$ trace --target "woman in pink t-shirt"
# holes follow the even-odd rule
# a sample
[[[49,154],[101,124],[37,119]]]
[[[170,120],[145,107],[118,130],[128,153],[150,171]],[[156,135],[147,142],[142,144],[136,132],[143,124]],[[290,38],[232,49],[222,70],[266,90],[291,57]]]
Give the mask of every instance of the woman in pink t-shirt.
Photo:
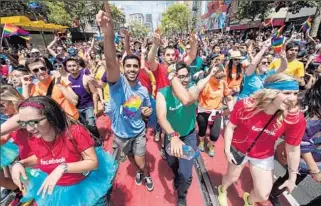
[[[274,155],[275,150],[274,147],[276,140],[282,136],[285,138],[287,155],[292,158],[288,158],[289,179],[280,187],[287,188],[290,193],[295,187],[296,175],[300,160],[300,143],[304,133],[306,125],[303,113],[299,109],[297,105],[297,96],[299,88],[297,81],[288,75],[282,73],[269,76],[265,81],[263,89],[255,93],[251,96],[238,102],[235,106],[231,114],[230,119],[225,131],[225,152],[228,162],[228,166],[227,173],[223,176],[222,184],[218,188],[220,206],[227,206],[227,190],[230,185],[237,181],[246,163],[249,162],[249,167],[253,181],[253,190],[249,193],[244,193],[244,201],[246,206],[254,205],[257,202],[261,202],[267,200],[271,191],[273,183]]]

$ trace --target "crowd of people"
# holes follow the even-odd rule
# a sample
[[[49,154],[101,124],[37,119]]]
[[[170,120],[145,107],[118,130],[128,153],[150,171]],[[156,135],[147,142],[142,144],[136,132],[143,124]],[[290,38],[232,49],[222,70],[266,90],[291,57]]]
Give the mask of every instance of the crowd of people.
[[[185,158],[184,145],[189,146],[196,152],[207,152],[210,157],[215,157],[215,146],[219,138],[224,138],[224,152],[229,166],[218,188],[218,199],[221,206],[228,206],[227,194],[229,186],[238,180],[244,167],[248,163],[253,181],[253,190],[244,193],[244,205],[249,206],[269,200],[275,206],[281,205],[280,196],[285,190],[292,192],[301,181],[310,174],[316,182],[321,183],[321,45],[318,39],[292,31],[280,53],[275,52],[271,46],[271,31],[255,31],[245,35],[209,32],[201,38],[192,30],[188,36],[164,37],[157,28],[151,38],[136,39],[125,29],[121,29],[120,36],[115,36],[109,4],[105,4],[105,11],[100,11],[95,18],[104,38],[100,43],[93,39],[88,42],[75,43],[63,41],[57,35],[47,48],[47,53],[41,53],[35,45],[15,52],[3,49],[1,56],[1,178],[0,185],[4,188],[0,198],[4,200],[10,193],[16,193],[16,198],[11,205],[15,206],[20,202],[41,206],[58,205],[106,205],[106,195],[111,187],[118,165],[115,159],[101,147],[104,141],[96,125],[97,116],[105,115],[110,119],[113,135],[114,147],[119,148],[120,163],[128,158],[137,168],[135,179],[137,185],[144,185],[148,191],[157,190],[151,177],[146,156],[146,133],[151,130],[155,139],[161,146],[160,154],[174,173],[173,187],[177,194],[177,206],[185,206],[187,193],[192,181],[192,169],[195,158]],[[287,171],[285,175],[273,182],[274,152]],[[321,195],[306,205],[321,205]],[[275,149],[277,139],[285,140]]]

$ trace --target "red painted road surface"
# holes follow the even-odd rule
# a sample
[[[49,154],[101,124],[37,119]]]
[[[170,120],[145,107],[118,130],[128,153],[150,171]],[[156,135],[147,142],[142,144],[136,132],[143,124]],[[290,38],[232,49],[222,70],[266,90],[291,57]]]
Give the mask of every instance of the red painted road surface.
[[[172,206],[176,205],[176,195],[173,190],[172,181],[173,176],[171,171],[166,162],[160,157],[160,143],[156,143],[148,133],[147,138],[147,158],[150,170],[151,176],[154,182],[154,190],[149,193],[144,185],[136,186],[135,181],[136,167],[130,163],[128,159],[124,162],[120,164],[114,183],[111,200],[114,206]],[[215,146],[215,157],[211,158],[205,152],[201,154],[206,168],[213,185],[216,193],[217,185],[221,184],[222,177],[227,169],[227,161],[225,158],[223,150],[223,140],[221,136]],[[229,188],[228,192],[229,206],[244,206],[243,197],[244,191],[249,192],[252,187],[252,179],[248,167],[246,166],[243,171],[239,180]],[[193,170],[193,181],[188,193],[187,202],[188,206],[203,206],[205,205],[194,168]],[[98,128],[102,135],[106,137],[104,147],[107,151],[112,152],[112,148],[113,136],[110,127],[111,121],[105,116],[100,116],[97,121]],[[283,197],[282,201],[284,206],[290,206]],[[270,206],[269,202],[258,204],[259,205]]]

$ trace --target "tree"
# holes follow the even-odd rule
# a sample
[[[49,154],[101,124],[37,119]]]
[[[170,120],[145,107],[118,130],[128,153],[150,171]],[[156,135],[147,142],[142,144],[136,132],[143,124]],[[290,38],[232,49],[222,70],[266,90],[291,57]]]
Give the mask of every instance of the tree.
[[[184,33],[184,31],[188,32],[189,30],[189,26],[191,25],[192,21],[192,17],[189,10],[188,6],[185,4],[179,3],[175,3],[168,7],[166,11],[162,13],[161,28],[162,32],[166,34],[176,32],[174,31],[179,31],[180,34]]]
[[[259,1],[245,0],[243,1],[239,1],[239,4],[237,14],[237,18],[240,19],[249,19],[252,21],[253,21],[257,18],[264,20],[270,11],[273,5],[273,1]]]
[[[48,15],[48,22],[58,24],[67,26],[71,26],[72,20],[72,18],[70,14],[66,11],[64,2],[60,2],[58,1],[54,2],[48,1],[44,1],[44,4],[48,7],[50,12]]]
[[[147,36],[149,32],[149,30],[145,25],[138,21],[132,21],[131,23],[130,21],[129,28],[129,32],[130,32],[132,37],[137,38],[143,38]]]

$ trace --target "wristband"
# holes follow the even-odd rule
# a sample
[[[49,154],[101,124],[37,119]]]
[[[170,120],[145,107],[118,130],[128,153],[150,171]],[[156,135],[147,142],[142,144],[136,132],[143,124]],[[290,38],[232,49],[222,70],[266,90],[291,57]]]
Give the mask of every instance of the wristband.
[[[14,164],[19,164],[23,166],[25,166],[19,161],[17,160],[13,162],[12,166],[16,165]]]
[[[298,170],[294,170],[290,168],[288,168],[289,173],[292,174],[299,174]]]
[[[174,137],[178,137],[181,135],[177,132],[173,132],[167,135],[169,141],[170,140],[172,140],[170,139]]]
[[[63,173],[67,173],[68,167],[69,166],[65,163],[60,164],[61,168],[62,166],[63,172]]]

